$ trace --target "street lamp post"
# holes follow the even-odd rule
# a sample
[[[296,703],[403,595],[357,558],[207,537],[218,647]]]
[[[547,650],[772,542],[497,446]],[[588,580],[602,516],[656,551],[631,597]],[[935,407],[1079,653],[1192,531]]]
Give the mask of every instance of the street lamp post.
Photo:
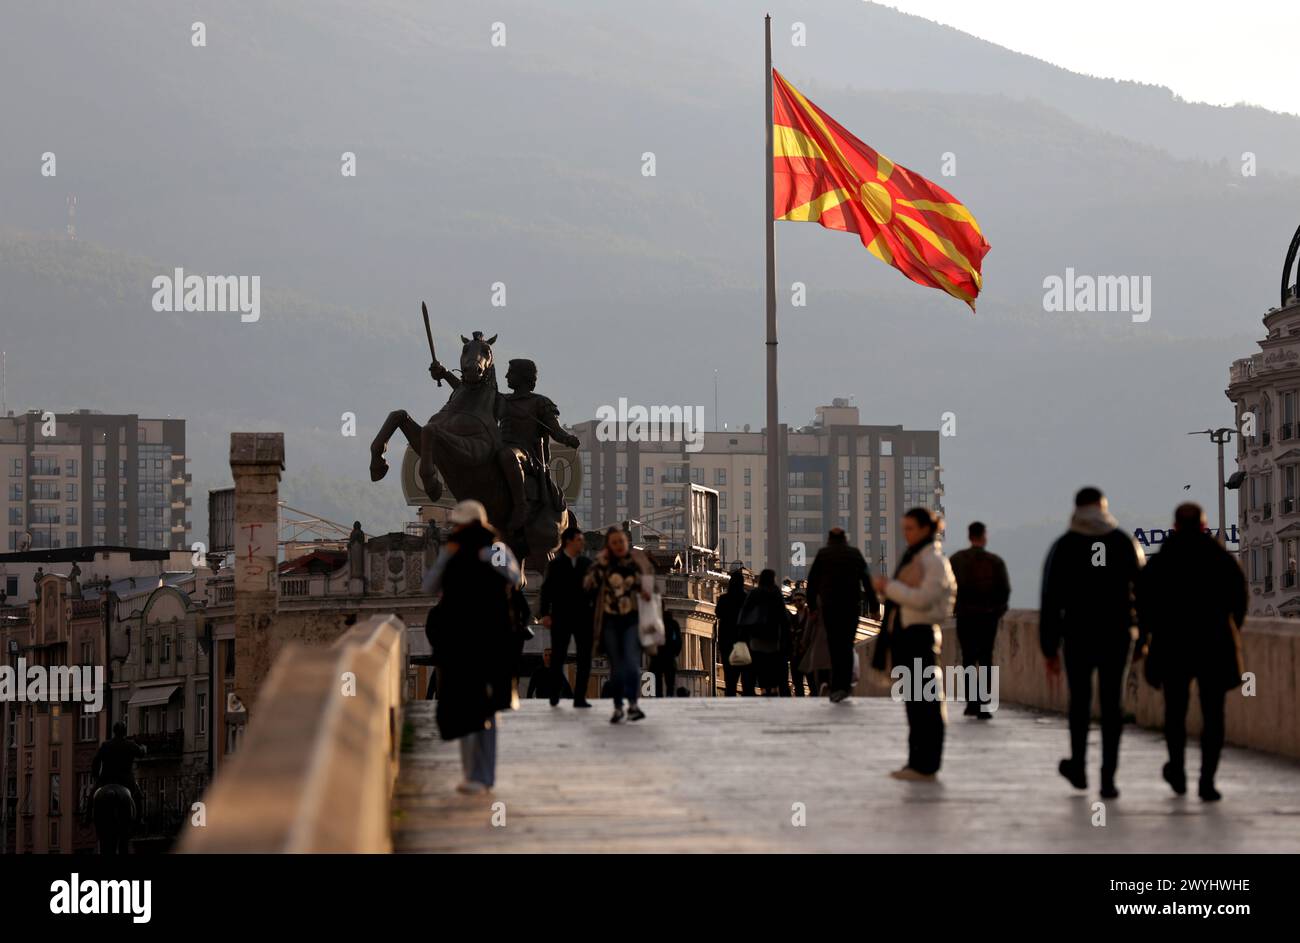
[[[1226,497],[1224,467],[1224,445],[1229,442],[1236,430],[1230,427],[1223,427],[1216,429],[1208,429],[1187,433],[1191,435],[1207,434],[1217,446],[1218,468],[1218,539],[1221,545],[1226,545]]]

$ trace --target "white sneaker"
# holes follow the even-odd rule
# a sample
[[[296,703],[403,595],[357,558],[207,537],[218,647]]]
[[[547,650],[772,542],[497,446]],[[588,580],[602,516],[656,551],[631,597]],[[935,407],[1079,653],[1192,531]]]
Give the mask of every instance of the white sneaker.
[[[471,795],[480,794],[489,791],[489,787],[485,784],[477,781],[464,780],[456,786],[457,792],[464,794]]]

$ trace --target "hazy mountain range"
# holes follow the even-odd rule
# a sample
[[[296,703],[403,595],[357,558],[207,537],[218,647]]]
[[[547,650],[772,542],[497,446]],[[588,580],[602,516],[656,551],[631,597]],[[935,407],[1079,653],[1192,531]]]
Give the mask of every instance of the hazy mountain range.
[[[1300,218],[1300,119],[1253,108],[1192,105],[1157,87],[1080,76],[915,17],[857,2],[495,3],[174,3],[152,2],[31,4],[7,11],[0,42],[5,132],[0,157],[0,344],[8,353],[9,408],[90,408],[186,417],[194,459],[196,536],[205,531],[205,489],[228,482],[227,435],[237,428],[287,432],[286,494],[299,506],[379,532],[407,519],[396,482],[368,483],[365,446],[388,409],[431,414],[447,394],[430,383],[418,302],[428,300],[442,357],[453,360],[459,333],[499,333],[498,356],[533,356],[566,421],[589,418],[603,402],[702,404],[711,418],[716,369],[722,422],[763,424],[763,11],[773,12],[775,66],[843,125],[899,163],[938,181],[973,209],[991,245],[978,315],[874,261],[854,237],[808,225],[778,224],[782,420],[801,425],[834,396],[853,396],[867,422],[935,428],[945,410],[958,414],[958,434],[942,444],[951,529],[979,516],[1011,563],[1017,603],[1032,605],[1039,561],[1080,483],[1100,483],[1127,526],[1162,526],[1179,499],[1215,504],[1213,447],[1186,432],[1231,420],[1224,389],[1230,360],[1251,353],[1266,309],[1276,303],[1282,253]],[[151,278],[180,266],[193,273],[261,275],[261,318],[153,312]],[[1151,276],[1153,315],[1044,313],[1044,277],[1086,273]],[[77,194],[77,242],[63,238],[66,194]],[[807,307],[789,306],[791,282],[807,284]],[[358,414],[358,437],[339,435],[345,410]],[[790,45],[792,22],[806,23],[807,47]],[[342,152],[356,153],[357,177],[340,175]],[[56,153],[57,178],[40,176],[44,152]],[[206,25],[207,47],[190,45],[194,20]],[[492,23],[505,23],[506,46],[491,46]],[[1242,153],[1255,154],[1258,175],[1242,176]],[[491,305],[493,283],[506,284],[506,307]],[[957,175],[940,176],[943,154],[955,155]],[[656,176],[642,176],[644,153],[655,154]]]

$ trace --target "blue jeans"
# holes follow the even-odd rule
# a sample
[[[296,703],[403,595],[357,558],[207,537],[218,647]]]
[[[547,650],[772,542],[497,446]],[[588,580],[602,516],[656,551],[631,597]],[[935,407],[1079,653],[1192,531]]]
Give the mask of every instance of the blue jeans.
[[[637,703],[640,685],[641,649],[639,638],[639,613],[633,612],[623,616],[605,615],[602,627],[604,646],[610,665],[611,692],[616,708],[622,708],[624,696],[632,706]]]
[[[459,738],[463,772],[465,780],[472,782],[478,782],[490,787],[494,786],[497,745],[496,719],[494,715],[488,722],[484,730]]]

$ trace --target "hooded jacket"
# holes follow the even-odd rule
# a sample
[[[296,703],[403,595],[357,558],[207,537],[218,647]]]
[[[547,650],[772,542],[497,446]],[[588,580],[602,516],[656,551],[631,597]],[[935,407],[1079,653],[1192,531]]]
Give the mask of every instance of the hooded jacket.
[[[1041,588],[1040,615],[1040,644],[1044,655],[1049,658],[1057,655],[1062,639],[1093,645],[1132,638],[1135,623],[1134,590],[1138,574],[1145,561],[1141,548],[1132,537],[1119,530],[1115,518],[1097,504],[1075,509],[1068,531],[1053,544],[1045,562]]]

